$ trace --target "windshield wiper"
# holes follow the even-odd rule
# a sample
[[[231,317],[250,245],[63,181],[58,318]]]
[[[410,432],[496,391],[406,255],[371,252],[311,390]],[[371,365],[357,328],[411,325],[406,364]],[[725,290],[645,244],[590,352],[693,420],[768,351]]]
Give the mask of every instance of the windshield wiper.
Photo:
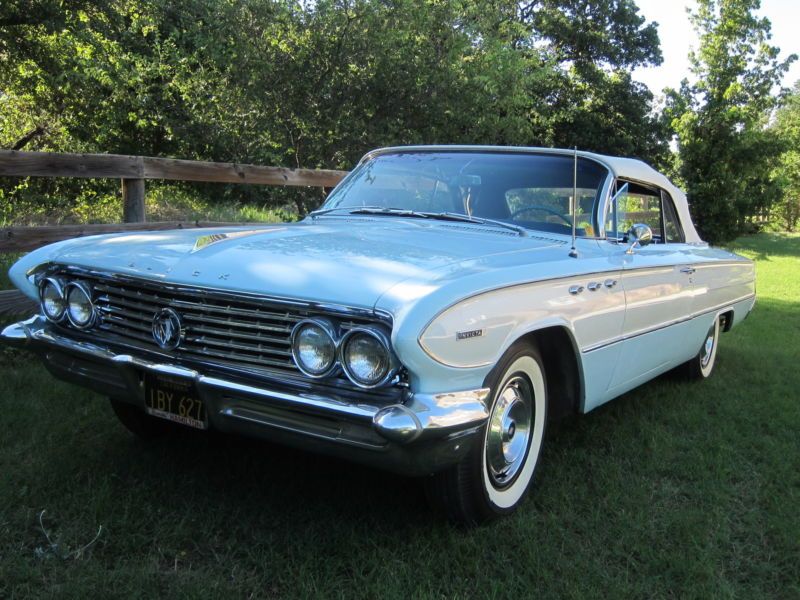
[[[419,218],[428,218],[429,214],[408,209],[404,209],[383,207],[360,207],[350,211],[350,214],[359,214],[382,215]]]
[[[364,214],[369,215],[380,215],[449,221],[462,222],[485,225],[492,225],[514,231],[524,237],[528,237],[528,231],[523,227],[497,220],[488,218],[471,216],[459,213],[449,212],[424,212],[397,208],[373,206],[363,206],[359,207],[338,207],[314,211],[309,214],[312,218],[335,211],[346,210],[352,215]]]
[[[529,232],[523,227],[515,225],[498,220],[482,217],[478,217],[457,213],[448,212],[434,213],[427,213],[419,213],[424,214],[427,218],[452,221],[492,225],[508,229],[517,232],[520,236],[527,237]]]
[[[423,214],[412,210],[375,206],[341,206],[327,209],[322,209],[311,212],[307,214],[312,218],[331,213],[335,211],[346,211],[350,214],[390,215],[397,216],[423,217]]]
[[[337,211],[350,209],[352,207],[334,207],[332,208],[324,209],[320,209],[313,211],[309,212],[307,216],[313,218],[330,213]]]

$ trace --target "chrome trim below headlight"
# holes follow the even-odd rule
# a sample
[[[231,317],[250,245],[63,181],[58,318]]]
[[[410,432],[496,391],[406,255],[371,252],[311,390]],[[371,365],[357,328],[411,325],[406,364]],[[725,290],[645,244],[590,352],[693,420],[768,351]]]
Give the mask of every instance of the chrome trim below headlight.
[[[353,384],[363,389],[373,389],[385,385],[397,375],[400,367],[399,362],[392,349],[389,336],[381,329],[377,327],[365,326],[351,329],[342,337],[339,346],[339,361],[345,374]],[[356,377],[352,373],[345,357],[345,353],[349,340],[357,334],[365,334],[371,336],[377,340],[383,348],[386,353],[387,367],[386,371],[382,377],[374,383],[368,384],[361,381]]]

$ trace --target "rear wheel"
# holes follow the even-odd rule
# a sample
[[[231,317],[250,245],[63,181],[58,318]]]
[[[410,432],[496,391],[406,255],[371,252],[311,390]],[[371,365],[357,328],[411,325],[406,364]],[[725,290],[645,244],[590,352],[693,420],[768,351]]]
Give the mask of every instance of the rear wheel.
[[[454,522],[472,525],[482,523],[514,511],[525,497],[533,478],[543,443],[547,414],[547,401],[545,375],[540,355],[535,347],[526,343],[517,343],[510,348],[489,376],[487,386],[493,390],[490,415],[471,451],[462,461],[445,471],[432,475],[427,481],[428,499]]]
[[[133,434],[142,439],[153,439],[165,435],[169,430],[172,424],[167,421],[149,415],[142,409],[130,403],[119,400],[114,398],[110,398],[110,403],[115,414],[120,422]]]
[[[683,365],[683,371],[686,377],[693,380],[700,380],[708,378],[712,374],[715,363],[720,332],[720,319],[718,316],[708,331],[701,347],[697,355]]]

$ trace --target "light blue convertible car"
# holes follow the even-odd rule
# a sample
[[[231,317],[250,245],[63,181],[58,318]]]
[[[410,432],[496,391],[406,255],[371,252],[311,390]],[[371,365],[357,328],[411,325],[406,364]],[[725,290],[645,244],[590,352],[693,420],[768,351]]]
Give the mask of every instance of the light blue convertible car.
[[[389,148],[369,152],[319,209],[299,223],[96,236],[57,243],[28,254],[11,269],[12,282],[41,304],[41,313],[3,330],[2,341],[36,352],[53,375],[106,394],[123,425],[142,437],[167,434],[177,425],[257,436],[426,478],[430,498],[454,520],[476,524],[515,509],[531,485],[550,416],[590,410],[668,370],[679,368],[690,377],[707,378],[714,367],[719,335],[747,317],[756,297],[752,262],[702,243],[693,227],[684,194],[642,161],[554,149],[443,146]]]

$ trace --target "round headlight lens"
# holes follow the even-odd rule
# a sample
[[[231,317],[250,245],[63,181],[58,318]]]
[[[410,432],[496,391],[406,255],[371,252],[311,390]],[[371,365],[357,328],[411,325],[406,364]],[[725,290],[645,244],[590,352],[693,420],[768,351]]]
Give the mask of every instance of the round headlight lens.
[[[343,339],[342,356],[342,362],[346,373],[353,382],[362,387],[375,387],[385,382],[393,370],[392,356],[388,346],[388,341],[384,336],[369,330],[353,330]]]
[[[336,342],[334,338],[334,330],[331,325],[322,321],[311,320],[300,322],[292,332],[292,353],[296,364],[303,373],[312,377],[322,377],[328,375],[334,367],[336,362]]]
[[[41,307],[46,317],[52,321],[57,322],[63,318],[66,308],[66,302],[62,288],[60,284],[57,280],[48,278],[43,281],[40,288],[40,301]]]
[[[95,314],[90,291],[84,284],[76,282],[70,282],[66,288],[67,314],[70,322],[75,326],[79,328],[87,328],[93,324]]]

